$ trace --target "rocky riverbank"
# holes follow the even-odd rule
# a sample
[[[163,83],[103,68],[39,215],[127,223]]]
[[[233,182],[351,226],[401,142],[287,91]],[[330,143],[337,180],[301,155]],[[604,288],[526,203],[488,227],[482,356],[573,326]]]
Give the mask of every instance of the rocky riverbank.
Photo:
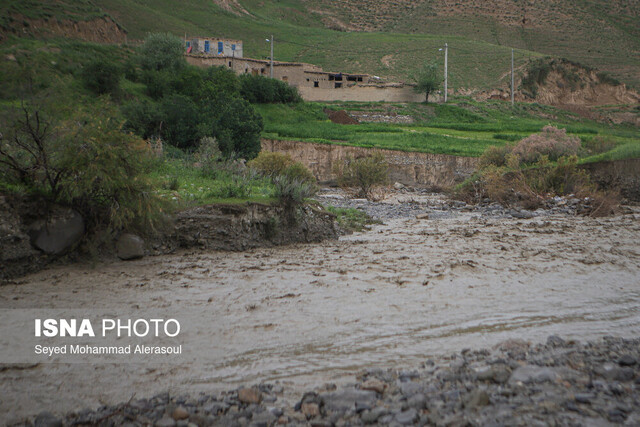
[[[361,372],[354,383],[339,387],[328,384],[303,392],[295,400],[287,400],[285,387],[278,383],[260,384],[219,393],[175,396],[165,393],[147,398],[132,397],[129,401],[117,405],[79,411],[60,417],[44,411],[24,424],[40,426],[80,425],[177,426],[261,426],[284,425],[339,426],[372,424],[387,425],[499,425],[520,426],[543,425],[640,425],[640,339],[625,339],[610,337],[587,343],[565,340],[557,336],[550,336],[544,344],[533,345],[521,340],[508,340],[492,348],[482,349],[464,349],[460,352],[436,359],[426,359],[421,365],[410,370],[374,369]]]
[[[362,210],[375,219],[384,221],[403,218],[436,219],[454,218],[463,215],[471,215],[478,218],[490,219],[529,219],[538,217],[543,218],[556,215],[573,216],[587,212],[590,207],[590,200],[571,196],[567,197],[554,197],[546,201],[544,207],[534,210],[506,207],[487,199],[481,203],[473,205],[462,201],[449,198],[444,194],[431,192],[425,189],[406,187],[400,184],[396,184],[396,188],[380,201],[372,201],[365,199],[354,199],[349,197],[341,189],[325,189],[315,198],[321,203],[341,208],[354,208]]]

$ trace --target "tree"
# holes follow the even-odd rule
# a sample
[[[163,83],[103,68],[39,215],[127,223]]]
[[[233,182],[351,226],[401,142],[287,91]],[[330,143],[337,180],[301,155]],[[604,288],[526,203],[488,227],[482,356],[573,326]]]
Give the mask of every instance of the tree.
[[[120,66],[112,61],[101,58],[90,62],[84,69],[82,73],[82,79],[85,86],[92,91],[99,95],[108,93],[115,94],[119,87],[119,83],[123,72]]]
[[[437,64],[432,62],[429,62],[424,64],[422,68],[412,77],[416,84],[414,91],[418,93],[425,93],[427,104],[428,102],[429,95],[440,87],[441,80]]]
[[[388,164],[384,156],[380,153],[376,153],[371,156],[355,159],[347,156],[344,165],[339,165],[334,171],[338,176],[338,184],[344,187],[352,187],[359,188],[358,196],[363,197],[369,197],[374,186],[386,184],[388,177]]]
[[[158,71],[166,70],[169,71],[176,71],[182,68],[186,63],[183,56],[184,52],[184,48],[182,39],[169,33],[150,33],[146,38],[140,50],[141,58],[141,64],[144,69]]]
[[[246,100],[239,98],[229,98],[222,103],[222,109],[216,112],[217,116],[213,124],[213,130],[212,134],[219,142],[219,146],[221,151],[225,157],[231,157],[235,155],[249,160],[255,158],[261,150],[260,140],[260,136],[263,129],[263,123],[262,118]]]

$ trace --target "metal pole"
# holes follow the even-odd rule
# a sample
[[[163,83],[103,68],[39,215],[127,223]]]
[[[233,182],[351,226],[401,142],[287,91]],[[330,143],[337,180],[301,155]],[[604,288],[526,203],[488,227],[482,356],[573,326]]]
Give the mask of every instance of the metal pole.
[[[270,64],[270,76],[273,80],[274,76],[273,66],[274,46],[274,38],[272,34],[270,40],[271,41],[271,45]]]
[[[514,105],[514,49],[512,49],[511,56],[511,100],[512,108]]]
[[[445,43],[445,55],[444,76],[444,100],[445,104],[447,102],[448,88],[448,43]]]

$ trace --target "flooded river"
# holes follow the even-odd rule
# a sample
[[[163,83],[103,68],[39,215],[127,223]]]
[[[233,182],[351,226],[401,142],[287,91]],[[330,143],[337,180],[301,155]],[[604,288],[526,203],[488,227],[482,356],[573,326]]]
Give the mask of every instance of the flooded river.
[[[149,318],[158,314],[180,320],[183,354],[173,363],[64,363],[46,362],[22,366],[4,365],[0,375],[3,390],[0,411],[12,419],[46,410],[58,413],[128,400],[131,396],[146,397],[165,390],[175,393],[228,389],[241,384],[279,381],[294,390],[325,383],[350,381],[359,370],[370,367],[417,367],[430,357],[476,347],[487,347],[513,337],[542,343],[551,333],[582,341],[607,335],[640,337],[640,210],[633,213],[599,220],[566,216],[539,217],[528,220],[484,218],[469,212],[442,219],[393,219],[368,231],[325,243],[261,249],[240,253],[190,251],[127,262],[56,267],[27,277],[19,284],[0,287],[0,309],[112,310],[126,317]]]

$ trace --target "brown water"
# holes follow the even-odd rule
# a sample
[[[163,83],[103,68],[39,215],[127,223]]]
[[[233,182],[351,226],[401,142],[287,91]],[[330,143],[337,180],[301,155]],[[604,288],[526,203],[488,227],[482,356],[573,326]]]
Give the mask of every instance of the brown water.
[[[167,389],[175,393],[219,390],[262,381],[282,381],[294,393],[327,382],[353,381],[353,374],[366,367],[417,366],[427,358],[471,348],[487,347],[509,338],[521,338],[540,343],[552,334],[583,340],[609,335],[636,337],[640,335],[640,212],[608,219],[560,217],[526,220],[482,220],[470,214],[442,220],[393,220],[366,233],[357,233],[334,242],[254,250],[245,253],[191,252],[95,266],[74,265],[50,269],[27,277],[23,284],[0,287],[0,309],[107,309],[132,318],[152,317],[159,312],[182,322],[180,340],[185,353],[174,363],[42,363],[23,369],[0,370],[3,391],[0,410],[9,420],[46,410],[61,412],[128,400],[132,394],[143,398]]]

